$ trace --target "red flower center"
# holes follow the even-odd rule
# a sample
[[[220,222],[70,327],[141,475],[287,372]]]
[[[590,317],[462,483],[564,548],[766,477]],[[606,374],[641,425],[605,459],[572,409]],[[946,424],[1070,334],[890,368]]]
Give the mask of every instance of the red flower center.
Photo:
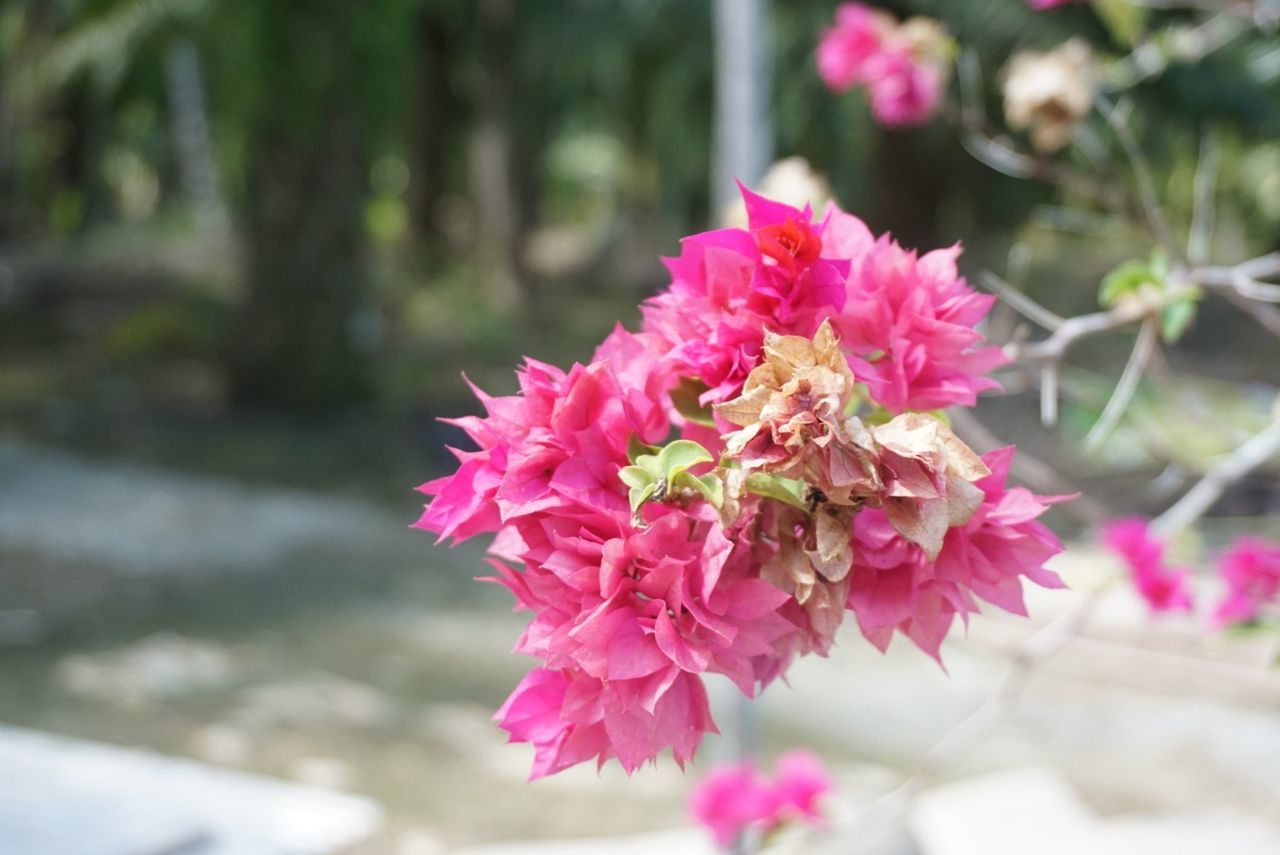
[[[793,270],[799,265],[806,265],[816,261],[821,250],[821,239],[808,224],[801,223],[789,218],[786,222],[762,227],[756,231],[756,239],[761,252],[786,268]]]

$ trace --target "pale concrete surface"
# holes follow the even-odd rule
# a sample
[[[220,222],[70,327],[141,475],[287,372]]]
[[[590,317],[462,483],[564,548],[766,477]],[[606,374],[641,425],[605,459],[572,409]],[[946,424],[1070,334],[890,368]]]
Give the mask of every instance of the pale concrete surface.
[[[28,855],[133,855],[137,853],[189,852],[193,855],[256,853],[263,855],[324,855],[344,851],[370,837],[383,825],[383,812],[371,800],[279,782],[147,753],[0,726],[0,852]]]

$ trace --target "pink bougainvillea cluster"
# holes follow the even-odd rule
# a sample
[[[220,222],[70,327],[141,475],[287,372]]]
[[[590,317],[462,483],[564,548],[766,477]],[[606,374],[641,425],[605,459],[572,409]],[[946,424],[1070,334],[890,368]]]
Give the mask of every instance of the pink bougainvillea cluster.
[[[1165,555],[1167,544],[1142,517],[1129,517],[1108,522],[1101,531],[1101,542],[1119,556],[1127,566],[1131,583],[1152,613],[1191,612],[1195,607],[1190,570],[1168,566]],[[1255,536],[1245,536],[1237,539],[1218,557],[1217,566],[1224,593],[1213,610],[1212,623],[1219,628],[1257,623],[1267,616],[1267,612],[1280,604],[1280,545]]]
[[[953,45],[938,21],[918,16],[901,23],[889,13],[855,2],[845,2],[837,8],[833,25],[824,31],[818,45],[815,58],[819,75],[831,91],[841,93],[856,88],[865,88],[873,116],[880,124],[888,126],[910,126],[926,122],[937,112],[944,93]]]
[[[810,751],[792,750],[778,757],[773,777],[758,771],[750,761],[719,766],[711,770],[692,791],[689,801],[689,809],[695,819],[710,832],[721,847],[728,846],[750,832],[766,835],[788,822],[818,823],[822,818],[820,801],[832,788],[832,782],[818,757]]]
[[[1129,570],[1131,582],[1152,612],[1191,611],[1193,607],[1193,597],[1189,586],[1190,570],[1172,567],[1166,563],[1166,543],[1151,530],[1146,520],[1139,517],[1130,517],[1111,521],[1104,526],[1101,535],[1102,543],[1122,558]]]
[[[1005,483],[1012,449],[978,456],[950,431],[940,408],[973,405],[979,392],[995,386],[985,373],[1005,360],[975,329],[992,305],[957,274],[958,247],[918,255],[832,205],[819,216],[742,190],[749,224],[690,236],[668,265],[671,283],[643,306],[640,331],[614,330],[587,363],[566,371],[529,359],[518,372],[519,392],[498,398],[476,390],[486,414],[453,420],[477,448],[457,452],[457,471],[420,488],[433,498],[417,525],[454,542],[492,532],[492,580],[508,588],[531,619],[515,650],[540,660],[496,714],[502,729],[535,747],[534,778],[589,760],[615,758],[630,772],[668,747],[679,764],[692,758],[703,734],[715,731],[703,678],[723,674],[749,697],[783,674],[797,655],[828,652],[845,614],[851,612],[864,636],[881,650],[900,632],[935,658],[948,631],[985,602],[1022,615],[1022,579],[1054,588],[1062,583],[1043,564],[1062,547],[1039,519],[1050,500]]]

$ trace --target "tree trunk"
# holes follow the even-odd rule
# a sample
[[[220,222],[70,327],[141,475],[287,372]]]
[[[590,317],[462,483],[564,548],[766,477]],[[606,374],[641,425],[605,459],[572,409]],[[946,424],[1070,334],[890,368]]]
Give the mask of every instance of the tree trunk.
[[[410,182],[407,192],[407,204],[412,234],[420,244],[438,233],[438,203],[446,189],[446,179],[451,165],[447,159],[458,141],[458,120],[465,107],[450,85],[450,77],[459,32],[436,5],[427,3],[419,11],[415,22],[416,56],[408,110],[407,146],[410,169]]]
[[[472,200],[476,208],[478,254],[483,287],[487,300],[500,310],[513,310],[522,302],[523,296],[519,273],[522,234],[517,184],[514,179],[513,100],[514,76],[513,53],[515,49],[514,4],[511,0],[482,0],[478,4],[481,28],[481,54],[484,65],[483,84],[479,93],[478,113],[470,139],[468,171]]]
[[[360,340],[361,321],[368,318],[369,287],[363,214],[367,192],[368,152],[358,79],[367,67],[350,19],[362,4],[280,2],[263,13],[259,49],[272,59],[273,74],[259,84],[268,88],[250,126],[244,212],[247,292],[234,329],[230,359],[232,400],[238,404],[308,412],[336,411],[371,393],[369,342]]]

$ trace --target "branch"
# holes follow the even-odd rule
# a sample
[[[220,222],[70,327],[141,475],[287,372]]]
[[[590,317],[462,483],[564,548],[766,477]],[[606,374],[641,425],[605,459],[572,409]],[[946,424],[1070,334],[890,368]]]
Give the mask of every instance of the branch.
[[[1194,180],[1194,202],[1192,219],[1189,231],[1187,257],[1192,264],[1204,263],[1208,259],[1211,249],[1215,216],[1214,206],[1220,150],[1215,135],[1206,132],[1202,139],[1199,159]]]
[[[1153,521],[1152,527],[1161,534],[1168,535],[1190,526],[1212,507],[1228,487],[1280,454],[1280,417],[1266,428],[1245,442],[1233,452],[1216,460],[1201,479],[1173,505]]]
[[[979,276],[981,284],[1023,315],[1048,330],[1056,330],[1066,323],[1066,319],[1043,306],[1015,287],[990,271],[983,271]]]
[[[1206,287],[1215,290],[1230,290],[1247,299],[1262,302],[1280,303],[1280,285],[1265,283],[1261,279],[1280,275],[1280,251],[1249,260],[1230,267],[1206,267],[1195,270],[1192,275],[1195,280]]]
[[[1170,259],[1182,258],[1182,249],[1175,241],[1157,197],[1151,172],[1145,157],[1128,123],[1129,109],[1119,104],[1113,106],[1100,97],[1097,101],[1098,108],[1113,129],[1133,169],[1137,183],[1139,200],[1144,218],[1157,242],[1164,248]]]
[[[1217,15],[1194,27],[1168,30],[1163,39],[1145,41],[1126,57],[1120,60],[1109,69],[1105,89],[1112,92],[1130,89],[1137,84],[1162,74],[1174,63],[1195,62],[1220,49],[1250,29],[1252,24],[1248,18]],[[1153,5],[1154,0],[1147,0],[1146,5]]]
[[[1227,292],[1224,297],[1250,316],[1265,329],[1274,335],[1280,338],[1280,310],[1273,306],[1253,301],[1243,297],[1233,292]]]
[[[1154,318],[1149,316],[1140,328],[1134,347],[1118,382],[1099,419],[1086,435],[1083,445],[1086,451],[1094,451],[1110,436],[1132,399],[1148,362],[1155,349],[1158,339],[1158,324]]]

